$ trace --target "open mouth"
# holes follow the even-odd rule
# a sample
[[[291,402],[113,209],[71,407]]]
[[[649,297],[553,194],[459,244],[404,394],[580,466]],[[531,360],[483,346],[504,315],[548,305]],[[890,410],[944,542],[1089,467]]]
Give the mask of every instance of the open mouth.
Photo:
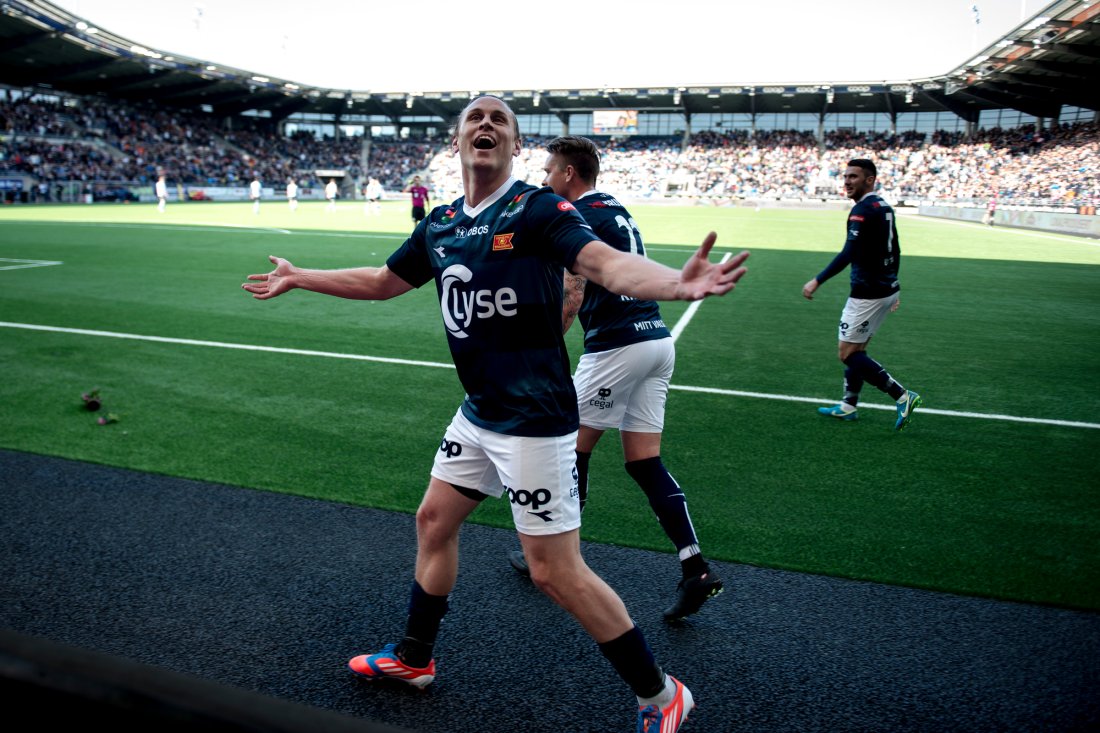
[[[488,136],[480,136],[474,140],[474,145],[475,149],[482,150],[489,150],[495,148],[496,144],[495,140]]]

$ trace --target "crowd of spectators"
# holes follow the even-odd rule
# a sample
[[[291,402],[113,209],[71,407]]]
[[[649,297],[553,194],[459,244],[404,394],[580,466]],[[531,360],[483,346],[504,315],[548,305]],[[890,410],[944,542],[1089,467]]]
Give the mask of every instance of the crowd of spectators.
[[[268,119],[237,117],[228,127],[223,119],[204,114],[87,99],[72,108],[24,99],[0,102],[0,132],[6,141],[0,146],[0,170],[23,173],[50,184],[61,181],[100,185],[105,183],[150,186],[161,173],[175,186],[246,186],[254,177],[279,189],[292,177],[303,187],[323,187],[316,170],[341,170],[355,190],[372,174],[387,188],[402,191],[413,175],[424,172],[439,146],[422,141],[365,140],[361,137],[316,137],[305,130],[282,136]]]
[[[982,129],[970,136],[955,132],[891,133],[829,130],[820,141],[814,133],[794,130],[712,131],[662,137],[594,138],[603,151],[600,187],[625,198],[687,197],[720,203],[748,199],[795,199],[842,198],[841,178],[849,158],[875,158],[885,196],[898,202],[926,200],[988,201],[1065,205],[1100,200],[1100,126],[1093,122],[1044,128]],[[315,171],[340,169],[358,192],[369,176],[377,177],[388,191],[402,191],[413,175],[422,175],[432,187],[434,200],[450,200],[462,189],[457,161],[447,145],[425,141],[372,140],[359,137],[317,137],[303,129],[285,136],[271,120],[241,116],[230,121],[207,114],[87,99],[70,106],[24,98],[0,102],[0,171],[24,172],[53,189],[55,181],[150,186],[162,172],[173,186],[245,186],[254,176],[277,189],[294,177],[303,188],[323,186]],[[528,136],[513,167],[516,177],[541,184],[546,137]]]

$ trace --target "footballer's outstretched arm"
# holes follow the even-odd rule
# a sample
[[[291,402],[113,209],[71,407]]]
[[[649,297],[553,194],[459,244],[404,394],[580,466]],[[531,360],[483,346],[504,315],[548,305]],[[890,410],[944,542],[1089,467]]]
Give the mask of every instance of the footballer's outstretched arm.
[[[242,288],[253,294],[254,298],[263,300],[275,297],[296,288],[349,299],[374,300],[385,300],[402,294],[412,289],[411,285],[391,271],[387,266],[354,268],[335,270],[315,270],[295,267],[286,259],[270,256],[270,260],[277,267],[269,273],[254,274],[247,277],[250,282],[242,284]]]
[[[638,255],[619,251],[597,239],[580,249],[572,269],[575,273],[593,281],[614,293],[646,300],[679,300],[694,301],[713,295],[723,295],[731,290],[747,271],[742,265],[751,253],[743,251],[724,263],[709,262],[709,254],[717,238],[715,233],[711,232],[681,270],[670,268]]]

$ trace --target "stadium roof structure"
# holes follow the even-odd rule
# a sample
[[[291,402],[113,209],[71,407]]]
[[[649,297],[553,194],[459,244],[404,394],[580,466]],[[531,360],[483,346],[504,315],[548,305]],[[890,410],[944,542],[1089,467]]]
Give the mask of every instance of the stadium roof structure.
[[[376,92],[311,87],[210,61],[165,54],[95,27],[92,23],[42,0],[0,0],[0,84],[39,91],[90,95],[193,109],[206,108],[219,115],[234,115],[254,109],[281,120],[295,113],[321,113],[338,119],[347,115],[383,116],[395,122],[415,115],[453,119],[476,93],[493,93],[507,100],[517,114],[565,114],[626,108],[647,112],[681,112],[689,116],[698,114],[835,113],[879,113],[894,116],[900,113],[942,111],[976,122],[982,110],[1012,108],[1038,118],[1057,118],[1063,105],[1100,110],[1100,0],[1057,0],[980,53],[941,76],[894,81],[749,84],[623,89],[456,90],[432,92]]]

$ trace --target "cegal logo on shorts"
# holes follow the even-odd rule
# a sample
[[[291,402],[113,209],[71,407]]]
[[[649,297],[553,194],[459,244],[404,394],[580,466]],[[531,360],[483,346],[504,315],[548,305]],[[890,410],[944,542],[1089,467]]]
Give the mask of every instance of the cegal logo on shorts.
[[[612,390],[609,388],[598,388],[598,398],[594,398],[589,400],[590,405],[599,409],[606,409],[610,408],[614,405],[614,401],[610,399]]]
[[[469,334],[465,330],[471,323],[474,318],[487,319],[497,315],[508,317],[518,315],[518,297],[515,290],[507,286],[494,291],[488,289],[472,290],[462,287],[473,280],[473,272],[463,265],[456,264],[447,268],[440,276],[441,288],[440,306],[445,327],[450,335],[456,338],[467,338]]]

